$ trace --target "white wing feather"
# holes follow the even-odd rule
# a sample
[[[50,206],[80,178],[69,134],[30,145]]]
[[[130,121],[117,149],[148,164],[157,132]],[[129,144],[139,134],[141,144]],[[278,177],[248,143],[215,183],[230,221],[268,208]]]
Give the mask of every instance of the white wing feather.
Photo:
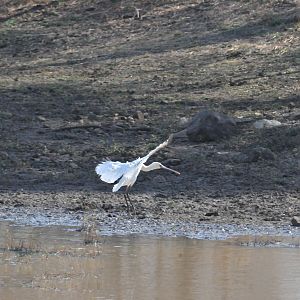
[[[154,149],[150,151],[147,155],[142,158],[143,163],[145,163],[150,157],[151,156],[161,149],[167,146],[169,142],[168,140],[162,143]]]
[[[116,162],[110,161],[106,161],[98,165],[95,169],[96,173],[99,175],[101,180],[104,181],[108,183],[113,183],[121,177],[126,173],[129,167],[129,163],[122,163],[118,161]]]

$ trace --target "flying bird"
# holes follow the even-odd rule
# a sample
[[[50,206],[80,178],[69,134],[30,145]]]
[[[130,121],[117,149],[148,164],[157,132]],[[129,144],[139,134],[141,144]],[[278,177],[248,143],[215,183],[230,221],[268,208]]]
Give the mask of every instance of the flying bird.
[[[160,169],[164,169],[172,172],[180,176],[180,173],[176,171],[165,166],[158,162],[154,162],[149,165],[145,165],[146,161],[154,154],[161,149],[165,147],[169,144],[172,139],[172,135],[170,138],[152,150],[145,156],[141,158],[138,158],[133,161],[124,163],[117,161],[105,161],[97,165],[95,169],[96,173],[99,175],[101,180],[108,183],[115,183],[112,190],[113,192],[117,192],[121,187],[126,186],[124,197],[125,199],[128,212],[130,212],[129,203],[135,213],[135,209],[128,194],[130,189],[136,181],[140,171],[148,172],[153,170]]]

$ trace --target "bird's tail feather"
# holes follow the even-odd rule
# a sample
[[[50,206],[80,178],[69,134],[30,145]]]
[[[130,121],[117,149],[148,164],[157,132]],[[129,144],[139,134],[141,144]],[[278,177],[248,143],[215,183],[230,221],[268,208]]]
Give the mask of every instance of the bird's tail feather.
[[[122,182],[119,182],[113,186],[112,192],[117,192],[122,186]]]

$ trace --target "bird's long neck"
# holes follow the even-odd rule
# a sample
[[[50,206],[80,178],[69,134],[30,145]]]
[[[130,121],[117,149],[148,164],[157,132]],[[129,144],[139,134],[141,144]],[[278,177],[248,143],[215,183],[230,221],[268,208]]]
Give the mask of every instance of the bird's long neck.
[[[141,170],[145,172],[148,172],[156,169],[160,169],[161,168],[159,163],[155,162],[151,163],[151,164],[147,166],[143,164]]]

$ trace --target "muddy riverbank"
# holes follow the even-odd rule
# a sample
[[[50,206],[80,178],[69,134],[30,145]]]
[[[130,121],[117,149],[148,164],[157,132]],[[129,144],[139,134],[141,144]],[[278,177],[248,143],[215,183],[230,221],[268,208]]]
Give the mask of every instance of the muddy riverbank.
[[[266,246],[299,247],[300,243],[300,232],[298,228],[289,225],[259,224],[255,223],[249,224],[245,222],[241,224],[231,223],[198,222],[191,220],[175,218],[148,218],[150,217],[142,218],[138,216],[130,216],[125,212],[112,214],[100,213],[96,210],[80,211],[69,211],[65,209],[57,208],[57,209],[14,207],[2,207],[0,210],[0,221],[7,222],[13,226],[27,226],[44,228],[54,226],[68,226],[70,230],[82,232],[86,235],[87,241],[91,242],[96,241],[103,236],[117,235],[128,236],[132,235],[141,236],[186,237],[195,239],[218,240],[229,240],[240,245],[255,246]]]
[[[111,193],[111,186],[100,181],[94,171],[96,165],[106,157],[113,160],[128,161],[144,155],[163,141],[172,133],[181,130],[185,121],[201,110],[206,109],[222,112],[239,121],[234,134],[228,139],[198,143],[183,139],[177,140],[151,158],[179,171],[181,176],[169,174],[162,170],[140,175],[132,191],[131,197],[136,207],[138,220],[182,223],[258,226],[289,226],[293,216],[300,216],[300,142],[299,55],[299,7],[296,1],[213,1],[139,1],[143,18],[135,19],[132,1],[5,1],[5,9],[0,9],[0,117],[1,121],[0,168],[0,208],[4,213],[19,208],[35,214],[36,210],[48,211],[50,216],[59,211],[107,220],[120,217],[131,221],[132,217],[127,215],[123,195]],[[261,119],[277,120],[282,125],[272,128],[255,129],[252,123]]]

